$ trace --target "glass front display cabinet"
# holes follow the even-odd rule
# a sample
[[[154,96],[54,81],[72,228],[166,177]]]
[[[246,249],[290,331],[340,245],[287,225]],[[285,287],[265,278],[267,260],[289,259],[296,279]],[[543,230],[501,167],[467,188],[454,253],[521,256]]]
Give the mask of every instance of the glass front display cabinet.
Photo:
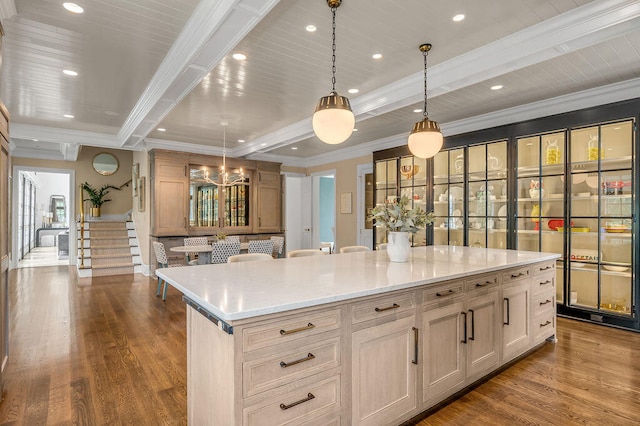
[[[635,167],[633,119],[524,137],[517,139],[517,249],[560,253],[562,255],[557,266],[557,300],[560,309],[580,309],[591,314],[591,319],[598,320],[602,315],[631,317],[636,303],[634,291],[635,225]]]

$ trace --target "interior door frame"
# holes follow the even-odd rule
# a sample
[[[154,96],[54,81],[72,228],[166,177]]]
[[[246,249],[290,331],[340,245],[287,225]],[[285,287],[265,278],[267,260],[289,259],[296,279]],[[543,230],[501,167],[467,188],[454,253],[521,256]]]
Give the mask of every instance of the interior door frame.
[[[319,218],[320,214],[320,177],[330,177],[334,179],[334,189],[335,191],[336,174],[336,170],[334,169],[311,173],[310,175],[312,178],[312,225],[311,236],[312,234],[311,242],[312,248],[320,248],[320,222]],[[336,225],[336,213],[334,209],[333,231],[334,243],[335,246],[336,233],[338,231],[335,229]],[[336,199],[336,206],[339,206],[338,202]],[[337,190],[336,193],[337,198]]]
[[[371,163],[357,165],[357,216],[357,245],[365,245],[365,232],[367,231],[365,228],[365,197],[366,187],[365,175],[370,173],[373,174],[373,164]],[[373,250],[374,241],[373,238],[373,230],[371,230],[371,247],[368,247]]]

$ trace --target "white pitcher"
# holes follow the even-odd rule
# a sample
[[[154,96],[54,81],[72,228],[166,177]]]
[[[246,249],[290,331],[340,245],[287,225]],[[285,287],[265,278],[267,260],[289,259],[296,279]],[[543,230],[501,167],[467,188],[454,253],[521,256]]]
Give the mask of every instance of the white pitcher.
[[[407,262],[409,257],[410,249],[409,236],[409,232],[390,232],[388,238],[387,253],[389,257],[392,262]]]

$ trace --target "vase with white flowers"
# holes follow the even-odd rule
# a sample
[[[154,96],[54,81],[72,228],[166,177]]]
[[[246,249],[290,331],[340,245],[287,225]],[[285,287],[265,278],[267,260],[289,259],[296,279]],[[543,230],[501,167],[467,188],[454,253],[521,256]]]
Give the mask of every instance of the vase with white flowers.
[[[411,200],[405,196],[390,203],[379,204],[372,211],[368,219],[374,222],[374,226],[385,228],[389,231],[387,250],[387,254],[392,262],[407,262],[410,251],[409,233],[415,233],[420,229],[425,227],[433,223],[435,217],[433,212],[425,212],[422,208],[418,207],[410,208]]]

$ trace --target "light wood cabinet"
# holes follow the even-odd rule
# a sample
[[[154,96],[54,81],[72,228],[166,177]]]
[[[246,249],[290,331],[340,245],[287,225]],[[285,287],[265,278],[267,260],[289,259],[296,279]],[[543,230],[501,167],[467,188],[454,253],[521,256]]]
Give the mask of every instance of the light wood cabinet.
[[[259,170],[257,173],[257,225],[256,232],[280,232],[282,228],[281,211],[281,184],[279,171],[269,171]]]
[[[9,194],[9,169],[10,165],[9,158],[8,132],[9,128],[9,115],[4,105],[0,103],[0,394],[2,393],[3,377],[8,360],[9,330],[8,283],[9,259],[9,207],[10,203]]]
[[[352,340],[352,425],[377,425],[389,423],[416,408],[416,380],[415,345],[415,317],[411,316],[368,328],[353,333]]]
[[[503,287],[502,350],[502,357],[503,361],[508,361],[516,357],[521,354],[529,348],[531,341],[531,317],[530,310],[531,288],[525,283],[515,282]]]
[[[189,195],[189,167],[187,158],[174,153],[171,159],[152,154],[151,159],[151,236],[165,236],[188,235]]]

